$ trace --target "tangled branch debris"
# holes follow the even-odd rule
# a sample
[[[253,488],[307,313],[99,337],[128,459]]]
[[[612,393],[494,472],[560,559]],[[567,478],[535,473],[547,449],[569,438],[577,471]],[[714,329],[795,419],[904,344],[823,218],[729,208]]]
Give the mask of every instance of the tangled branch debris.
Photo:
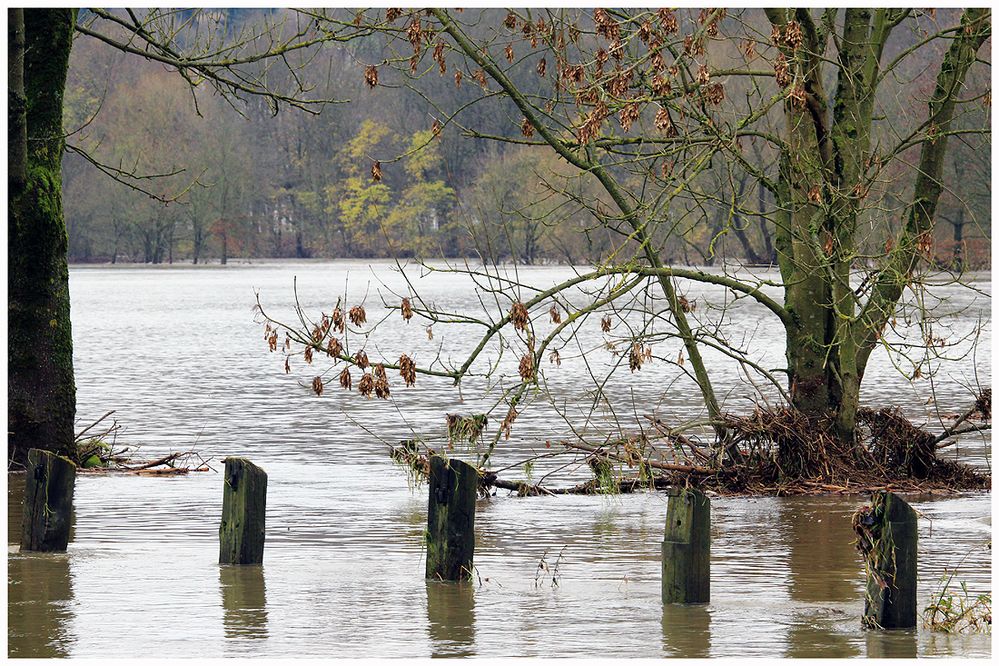
[[[480,469],[480,490],[485,496],[492,488],[509,490],[520,496],[613,493],[685,485],[724,494],[800,494],[859,493],[888,488],[897,491],[939,492],[990,488],[990,476],[966,465],[937,456],[941,438],[911,423],[897,408],[859,409],[856,441],[847,443],[836,438],[830,423],[813,421],[797,410],[786,408],[758,409],[748,416],[724,415],[723,420],[730,456],[720,463],[711,452],[714,447],[678,433],[656,419],[650,419],[657,432],[612,440],[599,446],[576,440],[559,442],[565,453],[578,456],[591,470],[594,477],[576,486],[556,488],[521,480],[502,478],[497,471]],[[429,457],[438,452],[418,440],[410,440],[392,449],[392,458],[404,465],[418,483],[428,475]],[[447,449],[452,451],[457,429],[462,431],[460,438],[473,442],[486,422],[476,423],[475,437],[467,437],[469,422],[449,415]],[[974,415],[990,415],[990,395],[984,393],[973,408],[944,433],[950,437],[967,431],[956,427]],[[989,427],[983,424],[975,427],[978,431]]]

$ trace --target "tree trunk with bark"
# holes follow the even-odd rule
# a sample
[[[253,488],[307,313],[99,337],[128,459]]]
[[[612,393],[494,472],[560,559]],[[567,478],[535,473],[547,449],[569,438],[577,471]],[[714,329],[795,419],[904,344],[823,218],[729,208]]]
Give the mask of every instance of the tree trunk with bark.
[[[63,96],[77,10],[63,9],[9,9],[9,111],[8,344],[8,458],[23,464],[31,447],[65,454],[74,447],[75,389],[67,255],[68,241],[62,206],[61,165],[64,147],[63,119]]]
[[[782,47],[801,85],[800,94],[788,96],[785,103],[786,133],[776,197],[779,210],[775,243],[785,288],[785,307],[793,315],[793,324],[787,327],[787,354],[792,405],[813,419],[829,418],[841,441],[853,442],[860,389],[866,364],[921,259],[928,259],[927,241],[932,231],[934,211],[942,189],[941,179],[948,133],[965,76],[990,31],[988,10],[965,10],[961,30],[952,42],[938,71],[936,89],[929,103],[929,135],[922,143],[913,197],[903,229],[892,250],[883,257],[867,301],[863,303],[849,281],[857,253],[857,217],[865,196],[871,161],[871,127],[883,46],[903,13],[887,9],[847,8],[837,46],[839,76],[831,106],[824,92],[821,71],[829,31],[813,23],[807,10],[766,10],[771,22],[781,30],[793,19],[803,28],[803,48]]]

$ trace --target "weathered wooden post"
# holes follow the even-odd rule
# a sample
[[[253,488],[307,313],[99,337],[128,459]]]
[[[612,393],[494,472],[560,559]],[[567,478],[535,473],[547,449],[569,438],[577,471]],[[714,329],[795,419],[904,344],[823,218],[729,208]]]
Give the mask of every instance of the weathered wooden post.
[[[865,607],[863,622],[865,626],[883,629],[912,628],[916,626],[917,614],[917,546],[918,534],[916,513],[904,500],[890,492],[879,491],[874,494],[869,510],[861,510],[855,517],[855,527],[860,535],[858,545],[865,556],[867,575]]]
[[[254,565],[262,564],[265,536],[265,519],[267,476],[264,471],[246,459],[229,457],[225,459],[222,518],[219,531],[220,545],[219,564]]]
[[[475,504],[479,473],[473,466],[455,459],[448,460],[440,456],[432,456],[430,462],[428,525],[426,540],[427,547],[426,578],[435,580],[456,581],[471,579],[473,570]]]
[[[669,498],[667,508],[667,520],[662,548],[662,603],[707,603],[710,599],[710,500],[697,489],[683,489],[680,493]]]
[[[22,530],[20,546],[23,551],[65,551],[68,545],[72,516],[73,497],[75,484],[76,465],[66,458],[44,450],[29,449],[23,510]]]

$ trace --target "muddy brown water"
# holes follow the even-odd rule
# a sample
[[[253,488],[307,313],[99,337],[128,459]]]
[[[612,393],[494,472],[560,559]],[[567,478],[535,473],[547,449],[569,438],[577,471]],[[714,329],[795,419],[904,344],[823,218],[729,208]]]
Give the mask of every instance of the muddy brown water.
[[[269,353],[253,318],[254,288],[272,313],[291,317],[293,277],[308,311],[329,310],[346,285],[353,303],[367,292],[368,322],[379,319],[379,291],[403,286],[388,264],[337,262],[333,264],[269,264],[215,268],[75,268],[71,271],[80,419],[85,424],[111,408],[125,428],[118,442],[139,447],[142,458],[193,448],[216,462],[229,454],[250,457],[269,472],[267,543],[263,568],[217,566],[222,479],[214,471],[173,478],[81,475],[77,482],[74,532],[67,554],[45,555],[17,553],[23,476],[8,475],[8,655],[21,657],[234,656],[725,656],[824,657],[991,656],[990,636],[946,635],[926,630],[883,633],[862,631],[863,573],[848,521],[864,497],[713,498],[711,604],[663,607],[659,595],[659,562],[666,498],[662,492],[619,496],[517,498],[501,493],[478,502],[475,584],[452,586],[424,582],[422,536],[426,518],[426,488],[409,488],[405,473],[387,458],[387,444],[416,433],[441,436],[444,412],[475,413],[492,403],[483,380],[469,382],[460,395],[448,382],[420,378],[415,389],[393,384],[392,401],[369,400],[329,387],[322,398],[309,394],[308,383],[328,366],[292,358],[292,375],[283,374],[283,357]],[[501,441],[491,466],[514,465],[572,430],[600,434],[649,412],[676,422],[701,416],[699,401],[675,365],[656,362],[633,375],[624,368],[606,386],[610,406],[578,407],[591,399],[587,367],[566,351],[561,366],[543,369],[555,408],[539,398],[519,417],[510,441]],[[951,572],[974,594],[991,592],[991,495],[967,493],[949,497],[909,496],[920,513],[919,598],[924,607]],[[911,418],[932,423],[935,410],[957,411],[969,402],[969,386],[991,382],[988,297],[945,286],[934,311],[953,313],[950,333],[959,337],[983,323],[981,348],[934,376],[937,404],[927,404],[929,383],[909,385],[882,350],[872,362],[864,395],[867,404],[899,403]],[[369,355],[458,358],[475,343],[465,330],[437,326],[431,341],[416,320],[406,325],[395,313],[366,344]],[[782,348],[764,311],[740,300],[730,312],[732,334],[762,362],[775,361]],[[423,296],[445,308],[466,309],[478,303],[471,285],[452,275],[433,275],[415,281]],[[713,378],[733,410],[773,393],[747,385],[737,367],[709,354]],[[557,484],[586,479],[586,465],[541,458],[530,474]],[[984,469],[990,466],[989,439],[968,436],[953,453]],[[568,268],[534,268],[520,271],[520,280],[552,284],[572,274]],[[603,343],[596,318],[579,335],[582,349]],[[702,313],[717,293],[689,288]],[[662,341],[655,354],[674,357],[680,346]],[[608,367],[618,359],[596,352],[594,366]],[[991,291],[987,273],[974,282],[985,295]],[[507,473],[523,479],[528,471],[517,465]]]

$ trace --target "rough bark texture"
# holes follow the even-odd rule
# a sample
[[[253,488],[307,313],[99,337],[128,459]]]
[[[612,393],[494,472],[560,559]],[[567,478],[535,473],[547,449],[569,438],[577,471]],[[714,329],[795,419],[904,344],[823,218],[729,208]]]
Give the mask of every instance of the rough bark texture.
[[[27,140],[25,151],[9,145],[9,156],[24,154],[24,167],[11,165],[9,177],[8,278],[8,457],[23,465],[30,447],[68,454],[74,441],[75,398],[67,257],[68,241],[62,207],[61,164],[64,146],[62,122],[64,90],[76,12],[68,9],[25,9],[24,14],[23,84],[24,114],[15,103],[10,110],[11,131],[9,141]],[[9,99],[17,101],[18,90],[10,90]],[[15,58],[10,58],[12,71],[17,68]]]
[[[865,365],[923,254],[919,250],[920,238],[927,238],[933,227],[933,214],[942,189],[941,177],[946,151],[946,135],[968,70],[990,31],[988,10],[967,9],[962,18],[963,29],[957,33],[939,68],[936,90],[929,103],[929,135],[922,146],[913,199],[901,237],[875,277],[872,294],[858,316],[859,300],[849,280],[857,260],[856,223],[866,195],[871,168],[871,126],[884,46],[892,30],[906,15],[904,10],[853,8],[844,10],[842,23],[835,40],[835,57],[828,54],[830,20],[817,25],[807,10],[765,10],[770,21],[781,29],[794,19],[801,28],[804,42],[800,48],[781,47],[795,76],[785,104],[786,130],[776,193],[778,208],[775,243],[785,288],[785,308],[793,315],[793,324],[786,327],[790,395],[793,406],[815,420],[829,418],[840,441],[853,441]],[[837,58],[838,82],[831,104],[823,91],[822,69],[831,57]]]
[[[58,552],[65,551],[68,544],[72,522],[73,500],[75,484],[76,465],[68,459],[43,450],[31,449],[27,456],[27,469],[23,511],[21,549],[27,551]]]

